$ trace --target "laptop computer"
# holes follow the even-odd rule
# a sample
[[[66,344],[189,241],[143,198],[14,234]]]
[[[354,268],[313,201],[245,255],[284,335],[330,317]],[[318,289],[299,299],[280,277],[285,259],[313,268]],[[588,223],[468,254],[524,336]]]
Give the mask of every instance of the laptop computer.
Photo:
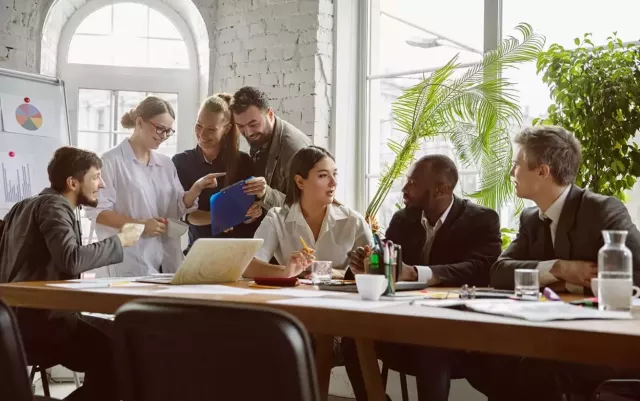
[[[165,274],[140,278],[135,281],[148,283],[177,285],[184,284],[211,284],[235,282],[239,280],[253,258],[262,245],[263,239],[235,239],[201,238],[195,241],[177,272],[173,275]]]

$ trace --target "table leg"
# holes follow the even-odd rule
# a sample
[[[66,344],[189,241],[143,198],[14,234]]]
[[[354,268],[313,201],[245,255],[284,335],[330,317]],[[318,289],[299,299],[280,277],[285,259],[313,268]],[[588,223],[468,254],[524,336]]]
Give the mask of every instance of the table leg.
[[[386,393],[380,373],[375,348],[375,342],[371,340],[355,339],[360,365],[364,381],[367,394],[370,401],[386,401]]]
[[[333,350],[334,336],[326,335],[315,335],[315,356],[319,390],[320,400],[325,401],[328,399],[328,394],[331,372],[333,365]]]

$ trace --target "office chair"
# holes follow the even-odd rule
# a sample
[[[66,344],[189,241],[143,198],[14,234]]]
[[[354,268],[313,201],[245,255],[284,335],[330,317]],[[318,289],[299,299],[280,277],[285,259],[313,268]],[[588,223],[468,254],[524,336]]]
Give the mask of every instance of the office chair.
[[[34,397],[32,393],[31,386],[27,372],[27,368],[26,359],[22,342],[19,332],[16,320],[10,308],[0,299],[0,399],[4,400],[19,401],[33,401]],[[36,397],[40,400],[51,400],[50,398]]]
[[[217,302],[141,300],[126,304],[117,311],[115,322],[115,350],[122,395],[125,401],[159,401],[172,400],[191,401],[204,399],[241,401],[246,400],[315,401],[319,398],[309,336],[297,319],[286,313],[262,307]]]

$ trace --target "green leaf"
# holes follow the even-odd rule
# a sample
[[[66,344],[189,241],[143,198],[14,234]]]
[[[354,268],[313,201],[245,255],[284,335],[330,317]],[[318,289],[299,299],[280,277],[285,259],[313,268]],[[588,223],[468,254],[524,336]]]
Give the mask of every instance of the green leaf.
[[[580,40],[579,38],[575,38],[574,41],[575,45],[580,45]]]
[[[480,190],[470,195],[482,204],[498,209],[506,202],[516,198],[507,171],[511,160],[510,127],[521,124],[522,116],[514,83],[505,77],[504,71],[537,59],[544,46],[545,38],[534,32],[529,24],[521,24],[516,27],[519,37],[510,36],[504,39],[498,48],[485,54],[481,63],[467,68],[462,75],[455,74],[460,65],[457,56],[415,85],[407,89],[393,102],[392,109],[396,129],[405,135],[401,141],[390,140],[387,145],[396,156],[392,164],[385,168],[379,180],[379,185],[367,208],[366,217],[369,222],[376,215],[396,179],[400,178],[414,160],[415,155],[424,139],[442,136],[454,144],[456,155],[464,165],[472,165],[481,171],[481,181]]]

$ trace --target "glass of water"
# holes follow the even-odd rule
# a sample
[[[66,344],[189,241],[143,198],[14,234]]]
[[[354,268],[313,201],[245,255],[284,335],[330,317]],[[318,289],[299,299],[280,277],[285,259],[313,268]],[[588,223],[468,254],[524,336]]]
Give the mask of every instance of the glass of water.
[[[632,262],[632,254],[630,250],[626,245],[627,231],[612,231],[606,230],[602,232],[604,243],[598,254],[598,290],[597,288],[599,310],[622,311],[631,311],[632,305],[632,297],[634,290],[633,286],[632,273],[633,269]]]
[[[525,299],[538,299],[539,295],[539,271],[535,269],[516,269],[514,277],[515,279],[515,296]]]
[[[332,261],[313,261],[311,264],[311,278],[313,285],[330,282],[332,277]]]

